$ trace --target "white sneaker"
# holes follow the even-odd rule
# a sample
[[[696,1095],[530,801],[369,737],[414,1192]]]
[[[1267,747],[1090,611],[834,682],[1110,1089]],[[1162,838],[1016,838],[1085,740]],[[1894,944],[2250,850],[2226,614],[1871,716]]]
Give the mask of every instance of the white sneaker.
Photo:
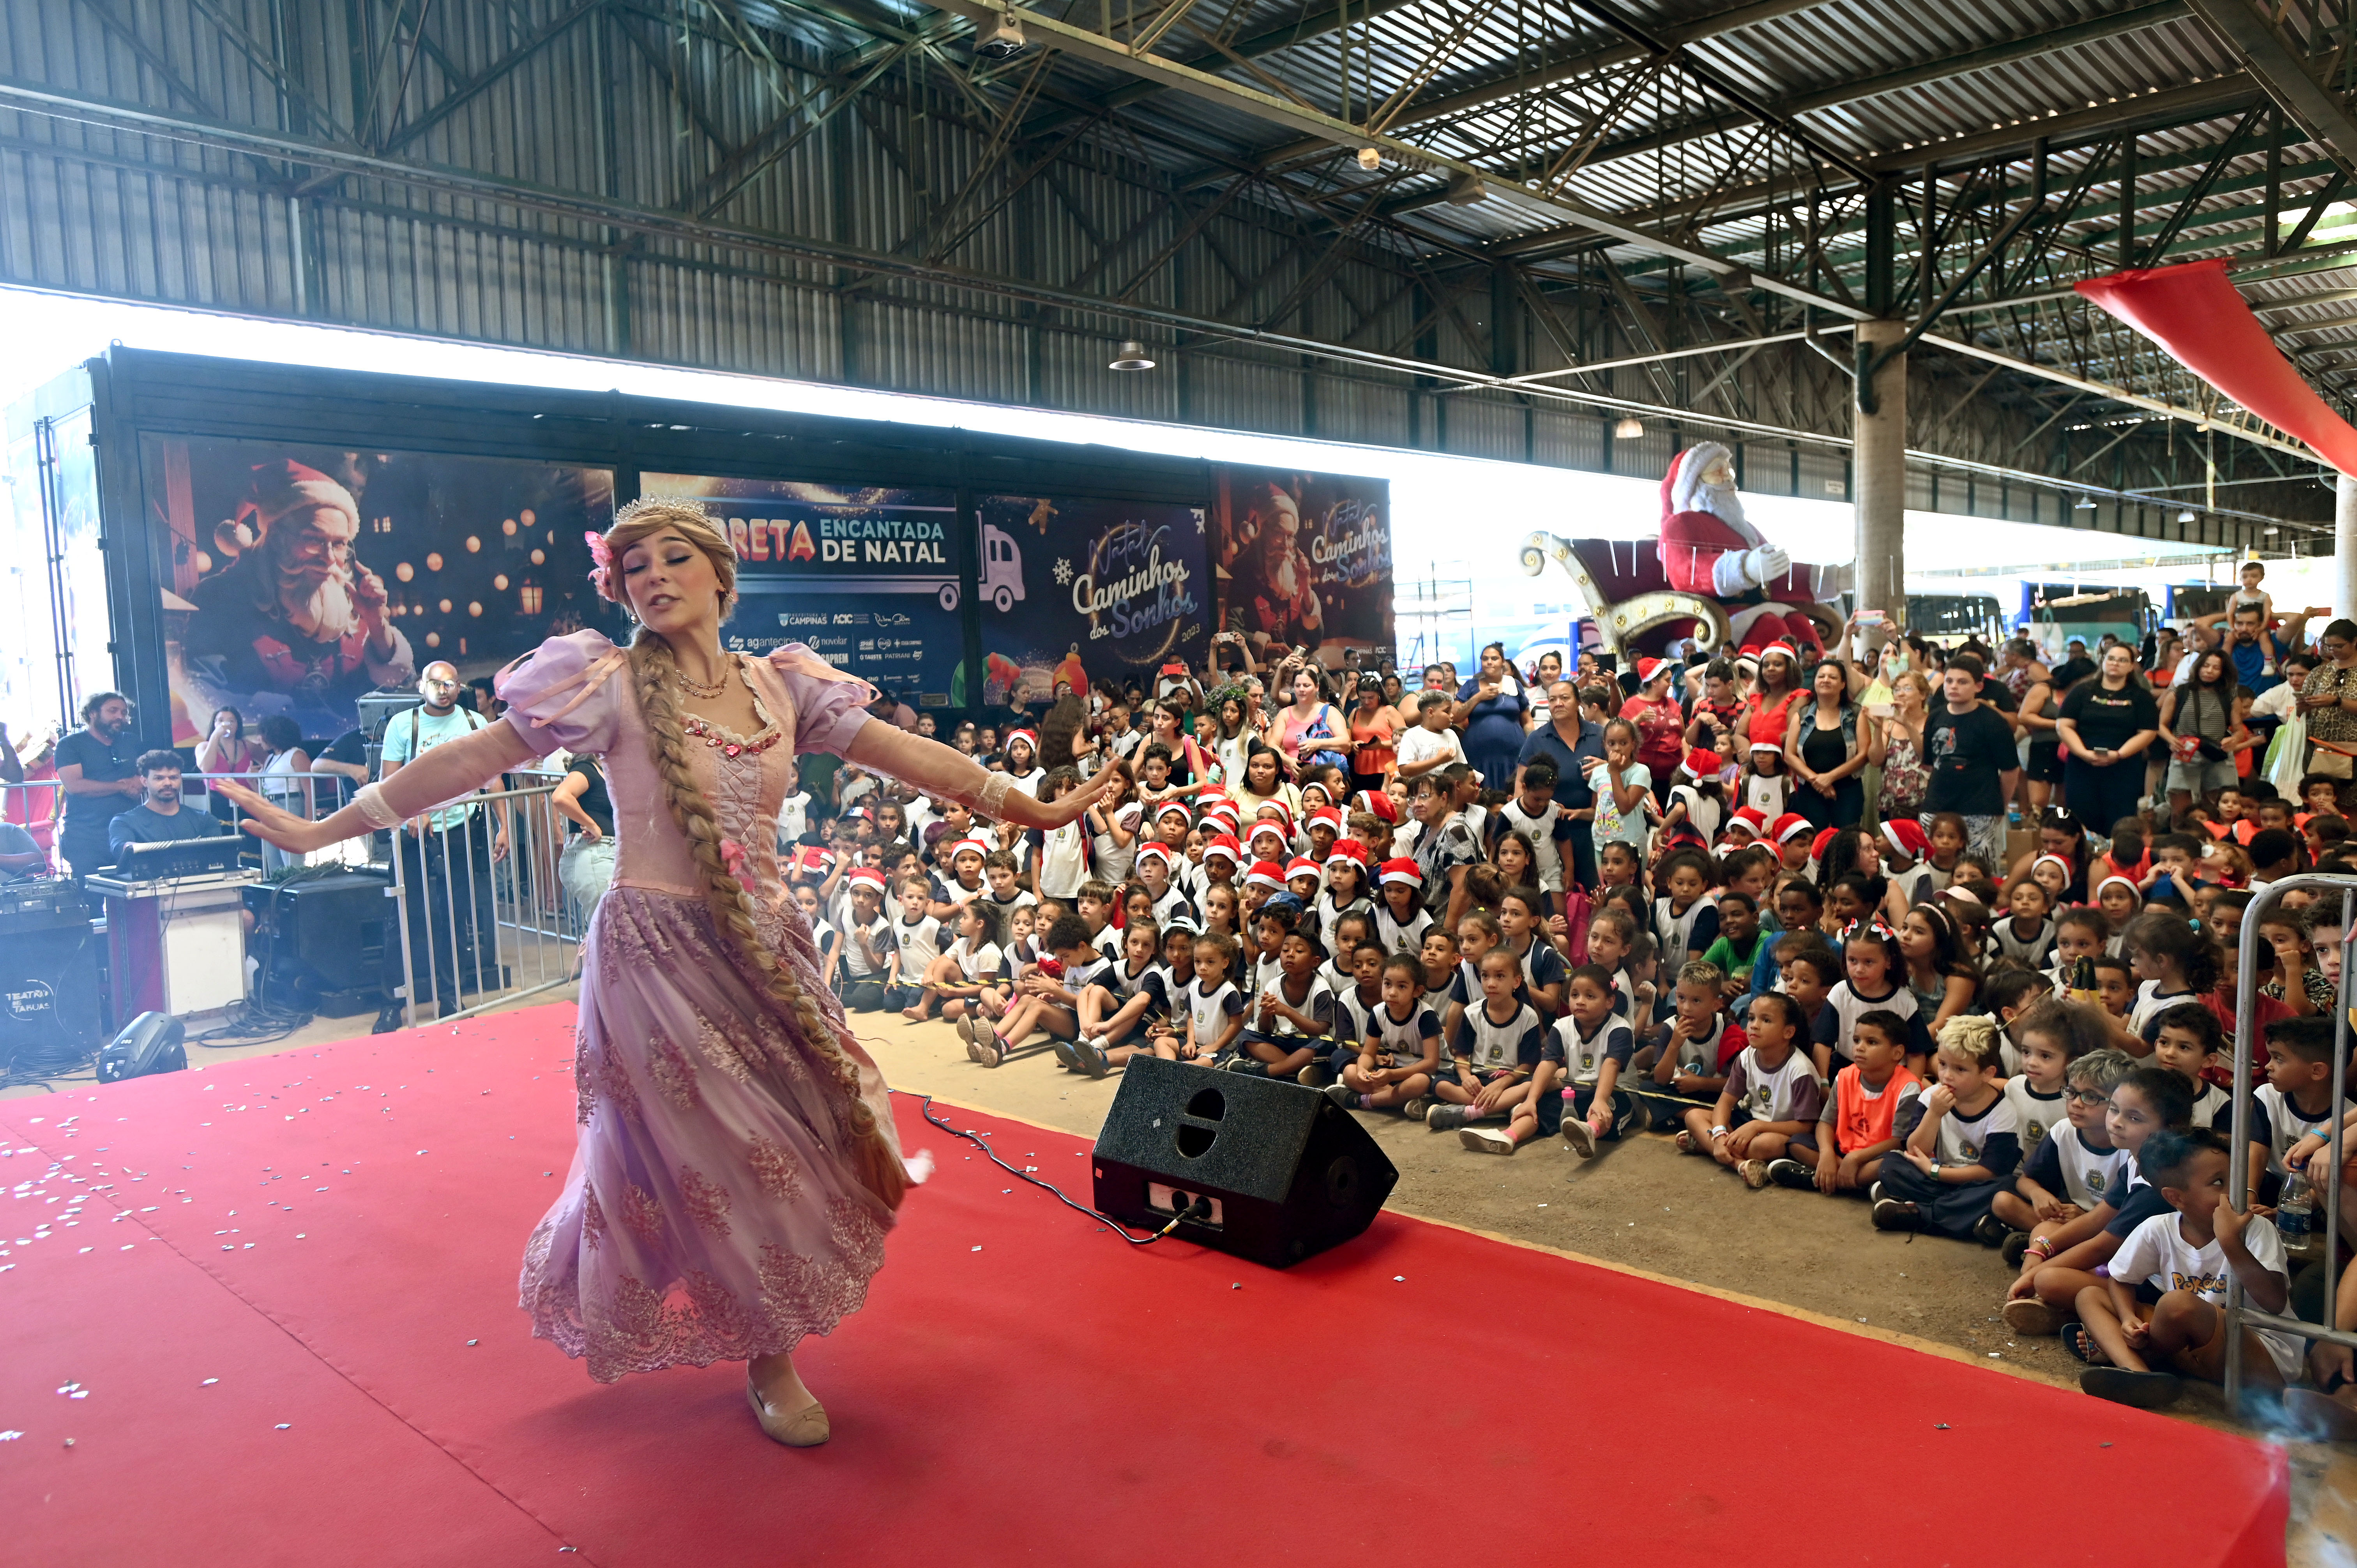
[[[1593,1159],[1596,1154],[1596,1141],[1593,1130],[1584,1119],[1576,1115],[1566,1115],[1561,1123],[1560,1135],[1566,1145],[1582,1159]]]
[[[1515,1153],[1518,1145],[1502,1129],[1484,1126],[1469,1126],[1459,1129],[1460,1144],[1474,1152],[1510,1156]]]

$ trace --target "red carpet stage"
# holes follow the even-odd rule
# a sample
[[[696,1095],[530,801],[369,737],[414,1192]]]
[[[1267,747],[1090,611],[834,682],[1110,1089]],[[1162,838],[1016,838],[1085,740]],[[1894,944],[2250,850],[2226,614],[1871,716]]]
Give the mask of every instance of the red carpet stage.
[[[732,1365],[597,1384],[527,1330],[513,1297],[521,1248],[565,1171],[574,1129],[569,1006],[0,1105],[9,1202],[0,1249],[0,1486],[10,1562],[48,1564],[532,1564],[1418,1563],[1468,1548],[1543,1559],[1723,1564],[1762,1532],[1820,1563],[1940,1562],[1951,1549],[2021,1567],[2048,1563],[2280,1563],[2287,1507],[2284,1459],[2262,1444],[1743,1305],[1394,1215],[1353,1244],[1280,1275],[1179,1244],[1128,1249],[902,1109],[904,1136],[942,1166],[908,1207],[866,1310],[803,1354],[836,1434],[827,1448],[791,1453],[759,1436]],[[1082,1141],[973,1112],[948,1112],[1086,1197]],[[2010,1528],[1989,1487],[2035,1476],[2070,1477],[2074,1501],[2053,1531]]]

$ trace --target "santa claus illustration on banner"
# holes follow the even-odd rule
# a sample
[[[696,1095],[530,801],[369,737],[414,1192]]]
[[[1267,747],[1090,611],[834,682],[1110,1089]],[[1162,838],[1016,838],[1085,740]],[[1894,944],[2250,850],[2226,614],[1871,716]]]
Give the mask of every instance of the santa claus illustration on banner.
[[[1734,639],[1739,646],[1764,646],[1782,640],[1812,656],[1822,647],[1822,627],[1811,609],[1819,602],[1823,567],[1793,564],[1785,551],[1768,541],[1747,519],[1738,489],[1733,453],[1720,443],[1702,442],[1675,455],[1661,487],[1660,562],[1673,589],[1718,600],[1727,615]]]

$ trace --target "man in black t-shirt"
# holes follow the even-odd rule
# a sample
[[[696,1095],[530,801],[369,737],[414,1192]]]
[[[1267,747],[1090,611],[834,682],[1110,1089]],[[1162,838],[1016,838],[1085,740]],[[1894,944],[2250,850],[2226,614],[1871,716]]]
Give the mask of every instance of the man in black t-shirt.
[[[1935,704],[1925,725],[1923,751],[1931,779],[1923,805],[1923,818],[1952,811],[1964,819],[1970,850],[1985,854],[1994,866],[2004,867],[2005,803],[2013,798],[2020,771],[2013,725],[1979,696],[1982,676],[1976,660],[1960,657],[1950,663],[1941,681],[1943,702]]]
[[[135,765],[140,748],[130,736],[131,706],[127,698],[117,693],[102,692],[87,698],[81,711],[86,729],[60,739],[55,753],[56,770],[66,797],[60,847],[72,876],[78,884],[93,872],[113,864],[108,831],[112,819],[140,800],[143,787]]]

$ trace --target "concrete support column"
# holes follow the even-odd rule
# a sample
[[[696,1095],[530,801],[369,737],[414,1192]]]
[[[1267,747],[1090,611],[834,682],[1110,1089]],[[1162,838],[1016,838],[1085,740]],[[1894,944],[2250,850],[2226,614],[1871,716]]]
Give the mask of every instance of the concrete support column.
[[[1871,414],[1854,408],[1854,472],[1856,527],[1856,598],[1858,608],[1886,612],[1895,626],[1900,623],[1904,608],[1903,522],[1906,499],[1906,356],[1893,357],[1873,379],[1878,411]],[[1878,353],[1905,337],[1907,322],[1884,318],[1857,324],[1859,345]]]
[[[2332,605],[2338,617],[2357,618],[2357,478],[2342,473],[2336,478],[2335,539],[2336,590]]]

